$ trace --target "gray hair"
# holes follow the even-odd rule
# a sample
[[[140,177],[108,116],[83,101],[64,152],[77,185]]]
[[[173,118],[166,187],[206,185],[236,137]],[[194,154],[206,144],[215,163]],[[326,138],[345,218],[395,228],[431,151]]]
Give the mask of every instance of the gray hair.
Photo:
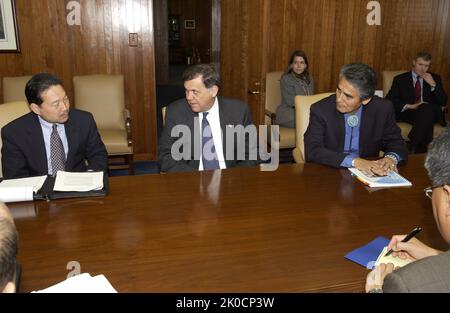
[[[377,83],[377,79],[375,71],[369,66],[365,64],[361,63],[352,63],[346,65],[342,67],[340,72],[339,79],[344,78],[353,86],[358,90],[360,98],[363,100],[366,100],[374,96],[375,91]]]
[[[425,167],[432,182],[434,186],[450,185],[450,129],[448,126],[438,137],[434,139],[426,157],[425,163]]]
[[[206,88],[210,88],[214,86],[220,87],[220,76],[215,67],[214,64],[197,64],[186,69],[182,76],[183,83],[196,78],[200,76],[202,77],[202,81]]]

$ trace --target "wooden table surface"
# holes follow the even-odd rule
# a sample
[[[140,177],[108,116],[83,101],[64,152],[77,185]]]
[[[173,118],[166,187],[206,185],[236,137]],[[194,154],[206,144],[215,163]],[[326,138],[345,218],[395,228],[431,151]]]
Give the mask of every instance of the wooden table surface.
[[[346,253],[369,242],[380,235],[390,238],[392,234],[409,232],[415,225],[421,225],[425,230],[418,236],[421,240],[438,248],[446,247],[435,225],[430,201],[422,191],[429,183],[423,164],[424,155],[413,155],[408,164],[400,169],[400,173],[413,182],[413,187],[387,189],[370,192],[345,169],[340,170],[313,164],[281,165],[276,172],[261,172],[258,168],[232,169],[222,171],[119,177],[110,177],[110,195],[100,198],[69,199],[44,202],[13,203],[9,205],[16,219],[20,240],[18,261],[22,264],[21,292],[43,289],[64,280],[69,272],[66,267],[69,261],[78,261],[82,271],[93,275],[103,274],[119,292],[300,292],[363,291],[367,269],[343,258]]]

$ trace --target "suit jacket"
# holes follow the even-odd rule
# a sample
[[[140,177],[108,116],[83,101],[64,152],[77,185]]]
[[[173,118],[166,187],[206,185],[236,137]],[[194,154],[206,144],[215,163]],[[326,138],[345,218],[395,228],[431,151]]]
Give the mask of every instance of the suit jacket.
[[[199,167],[199,161],[200,151],[194,150],[194,118],[198,117],[198,113],[193,112],[185,99],[180,99],[170,104],[167,108],[165,126],[160,139],[158,151],[158,164],[161,171],[166,172],[177,172],[196,171]],[[248,138],[245,139],[245,160],[239,160],[237,153],[238,140],[235,135],[233,157],[227,159],[227,149],[226,145],[227,139],[226,129],[227,125],[241,125],[245,127],[252,124],[250,109],[246,104],[238,100],[218,97],[220,122],[222,131],[223,150],[225,161],[227,168],[243,166],[257,166],[258,160],[250,160],[249,149],[257,149],[257,146],[249,142]],[[190,147],[190,155],[188,159],[176,160],[181,158],[182,148],[175,159],[171,154],[172,145],[178,141],[183,143],[183,146]],[[191,136],[184,137],[180,134],[174,137],[171,136],[172,128],[181,125],[185,125],[190,131]],[[256,152],[258,150],[251,150]]]
[[[398,293],[403,292],[450,292],[450,250],[439,255],[422,259],[409,264],[401,268],[386,276],[383,286],[383,291],[386,292]]]
[[[391,88],[386,96],[387,99],[391,100],[394,105],[397,119],[398,121],[400,118],[400,114],[405,104],[414,104],[414,88],[412,75],[411,71],[395,76]],[[448,98],[443,88],[441,79],[439,75],[432,73],[431,74],[436,83],[435,90],[431,93],[431,86],[423,79],[423,101],[441,106],[446,106]]]
[[[1,133],[3,143],[2,152],[2,165],[4,178],[8,179],[33,176],[48,175],[48,168],[47,157],[42,129],[38,117],[35,113],[31,112],[11,122],[2,128]],[[69,120],[64,124],[68,145],[68,153],[66,163],[66,171],[77,172],[82,172],[89,169],[97,171],[103,171],[107,170],[107,152],[98,132],[94,119],[91,113],[74,109],[71,109],[69,113]],[[86,166],[85,161],[89,164]]]
[[[346,156],[344,152],[345,132],[345,124],[344,115],[336,110],[336,95],[332,95],[312,105],[310,112],[310,122],[304,136],[305,148],[305,158],[307,162],[313,162],[335,167],[339,167]],[[361,158],[378,157],[380,151],[397,153],[403,161],[407,160],[408,151],[405,143],[401,136],[401,132],[395,121],[394,110],[390,101],[374,96],[370,102],[363,107],[361,115],[359,142],[359,154]]]
[[[304,80],[297,78],[293,72],[282,75],[280,82],[281,99],[281,103],[278,107],[276,113],[276,124],[292,123],[291,122],[295,123],[295,97],[298,95],[310,95],[314,94],[314,84],[312,76],[310,74],[310,83],[308,84]]]

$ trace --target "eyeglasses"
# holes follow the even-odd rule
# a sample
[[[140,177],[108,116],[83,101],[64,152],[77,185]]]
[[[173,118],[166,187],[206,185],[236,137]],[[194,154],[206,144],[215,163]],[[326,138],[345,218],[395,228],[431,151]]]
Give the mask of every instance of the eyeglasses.
[[[424,189],[425,194],[428,198],[432,199],[432,197],[433,189],[443,187],[443,185],[440,185],[436,186],[430,186]]]

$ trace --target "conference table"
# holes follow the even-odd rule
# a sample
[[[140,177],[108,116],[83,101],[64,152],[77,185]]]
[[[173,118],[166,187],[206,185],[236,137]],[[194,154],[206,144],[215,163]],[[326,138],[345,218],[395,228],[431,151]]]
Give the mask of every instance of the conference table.
[[[63,281],[72,269],[70,261],[78,262],[81,272],[93,275],[104,274],[118,292],[363,292],[368,269],[344,258],[348,252],[368,243],[377,237],[408,233],[416,224],[424,228],[418,239],[437,248],[448,249],[435,224],[430,201],[422,190],[430,184],[423,166],[424,155],[412,155],[407,165],[400,168],[400,173],[413,183],[412,187],[371,190],[353,177],[347,169],[337,169],[315,164],[283,164],[275,171],[262,171],[258,168],[237,168],[203,172],[111,177],[109,195],[102,197],[39,201],[8,204],[14,215],[20,238],[18,261],[22,264],[21,292],[40,290]]]

